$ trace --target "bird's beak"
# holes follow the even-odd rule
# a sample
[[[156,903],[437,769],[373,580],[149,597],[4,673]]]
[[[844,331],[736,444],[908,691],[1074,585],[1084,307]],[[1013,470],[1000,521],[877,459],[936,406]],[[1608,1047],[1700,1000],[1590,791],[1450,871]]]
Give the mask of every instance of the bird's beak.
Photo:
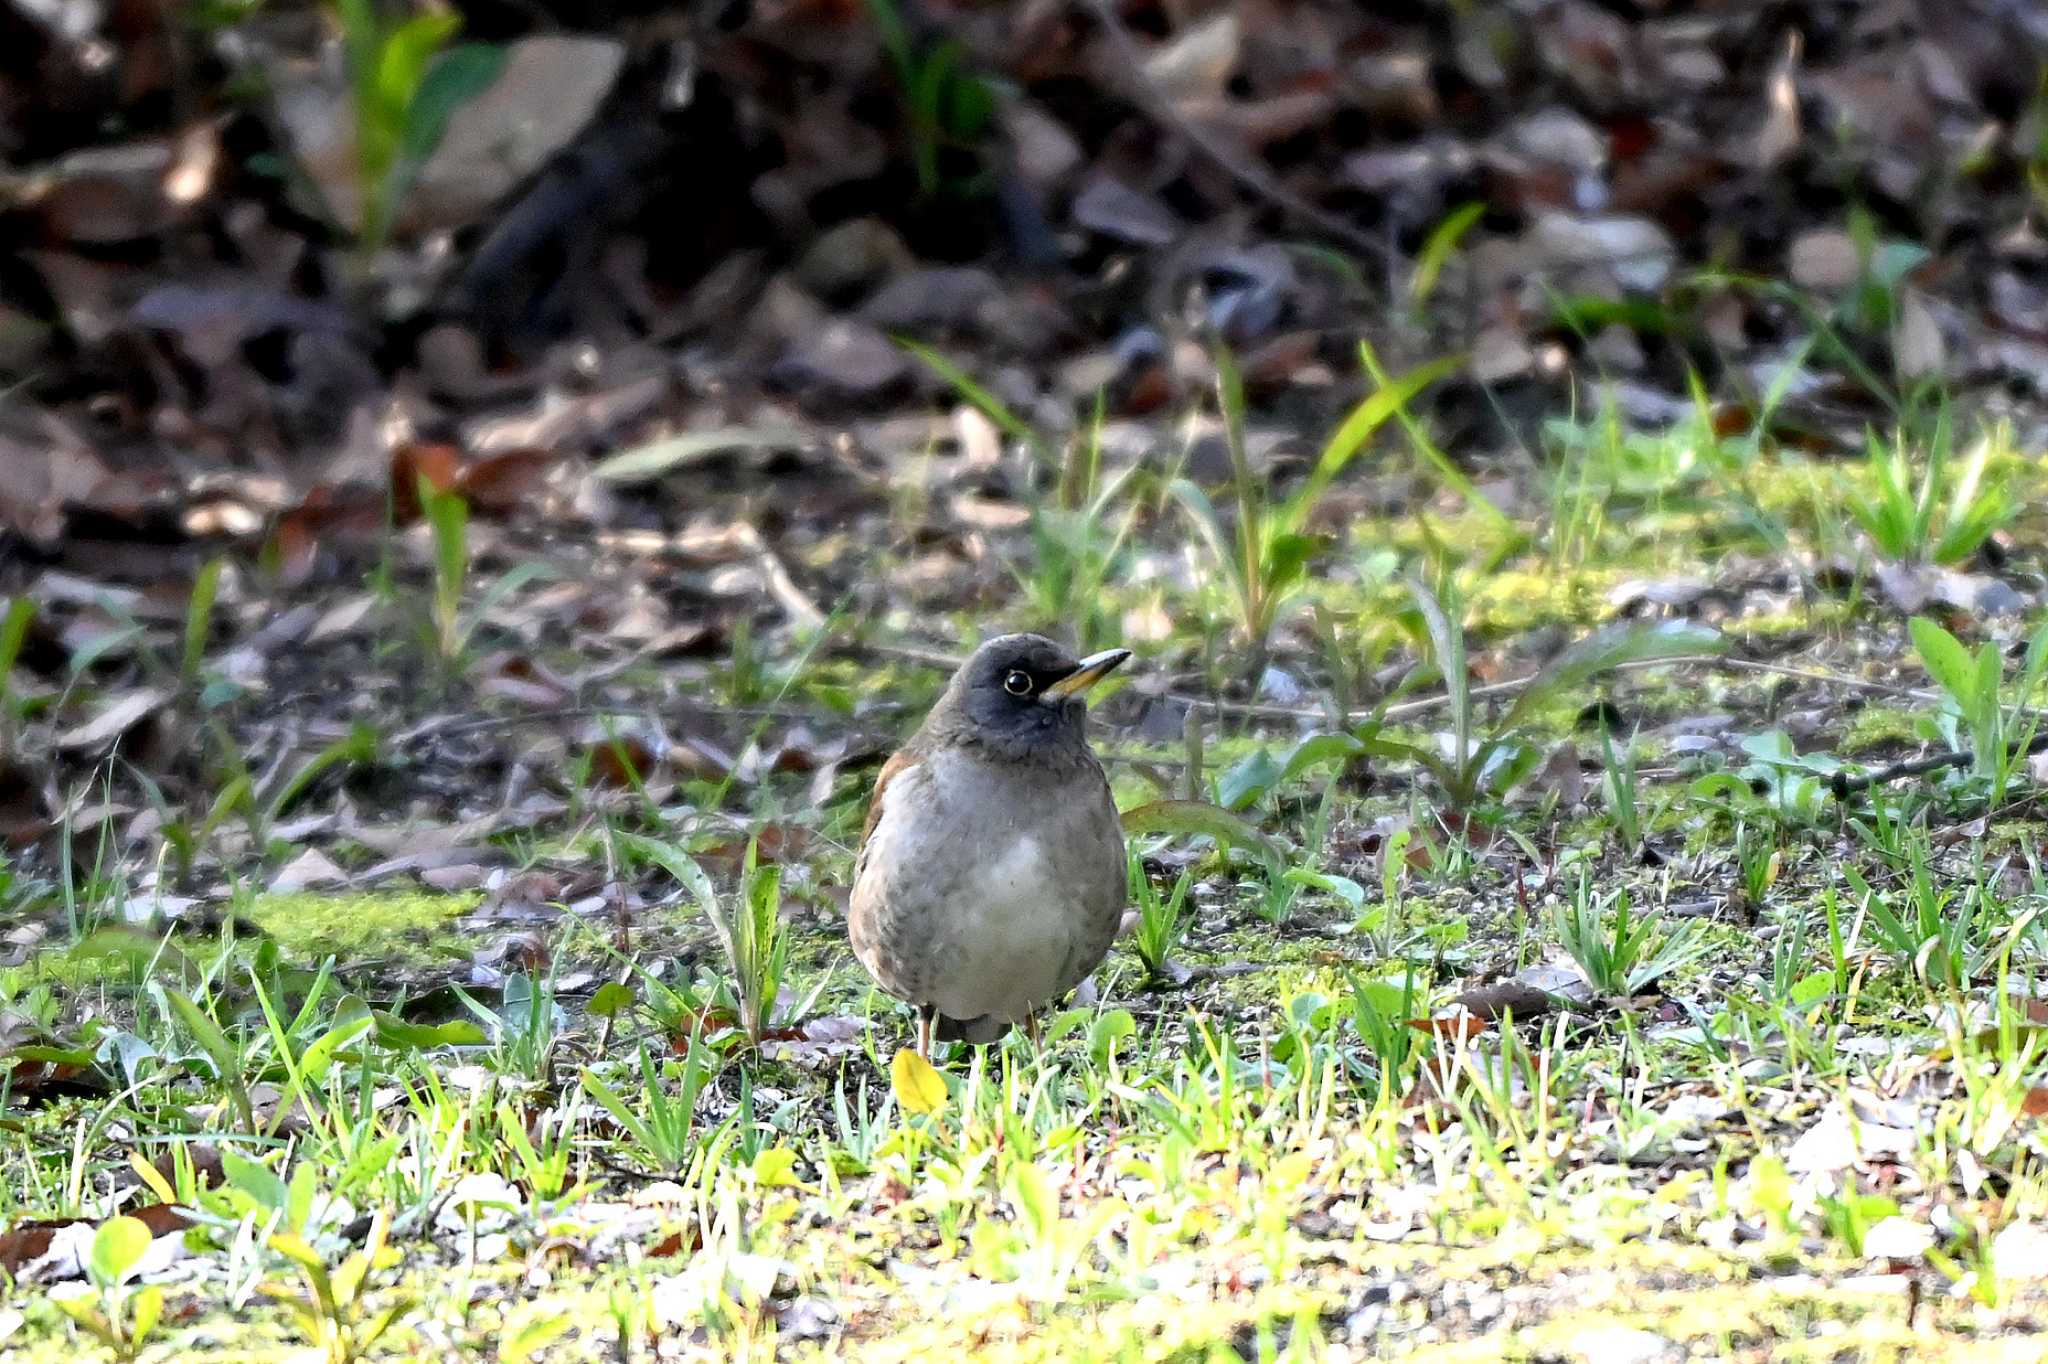
[[[1081,660],[1074,671],[1045,687],[1041,694],[1042,701],[1047,704],[1057,704],[1084,693],[1132,656],[1130,649],[1114,648],[1091,655]]]

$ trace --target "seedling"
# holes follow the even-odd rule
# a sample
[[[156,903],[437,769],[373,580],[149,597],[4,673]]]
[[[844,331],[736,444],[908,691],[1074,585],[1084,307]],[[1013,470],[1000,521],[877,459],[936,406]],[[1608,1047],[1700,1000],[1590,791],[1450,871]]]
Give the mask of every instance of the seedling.
[[[396,1297],[374,1310],[369,1305],[368,1281],[373,1271],[390,1269],[400,1263],[400,1252],[388,1245],[389,1213],[381,1208],[372,1217],[364,1247],[330,1271],[318,1250],[297,1235],[279,1234],[269,1238],[270,1248],[297,1266],[303,1292],[279,1281],[264,1285],[263,1292],[279,1301],[327,1364],[352,1364],[364,1358],[412,1303],[407,1297]]]
[[[86,1267],[91,1289],[52,1298],[72,1321],[121,1361],[134,1360],[147,1343],[161,1316],[164,1298],[162,1290],[153,1285],[131,1290],[127,1284],[152,1244],[153,1235],[145,1223],[129,1216],[116,1216],[103,1223],[94,1235]]]
[[[1320,543],[1306,527],[1332,484],[1379,429],[1420,392],[1455,369],[1460,361],[1454,356],[1421,367],[1394,381],[1377,374],[1378,389],[1354,408],[1328,440],[1309,476],[1293,495],[1276,505],[1251,466],[1245,445],[1243,380],[1232,354],[1219,346],[1215,352],[1217,398],[1231,467],[1234,519],[1228,523],[1200,487],[1186,478],[1175,479],[1168,488],[1190,520],[1230,598],[1238,631],[1249,650],[1249,674],[1255,681],[1263,671],[1273,627],[1307,582],[1309,564]]]
[[[1967,747],[1970,777],[1994,807],[2002,802],[2032,745],[2039,726],[2039,716],[2030,703],[2048,673],[2048,626],[2036,632],[2028,647],[2010,705],[2005,698],[2003,661],[1997,643],[1987,640],[1973,656],[1953,635],[1932,620],[1916,616],[1908,627],[1923,665],[1947,695],[1936,723],[1939,732],[1959,753]]]
[[[1901,431],[1888,441],[1873,432],[1866,434],[1866,490],[1850,494],[1848,508],[1881,556],[1896,562],[1954,564],[1969,558],[1996,532],[2018,516],[2019,507],[1994,460],[2010,447],[2010,433],[2002,427],[1982,434],[1959,463],[1953,453],[1950,416],[1945,408],[1938,413],[1916,473],[1908,436]]]
[[[415,176],[441,142],[453,113],[495,82],[504,67],[505,50],[484,43],[449,46],[462,20],[455,12],[433,11],[387,20],[374,0],[333,0],[342,28],[354,119],[358,213],[353,225],[360,258],[366,262],[384,247]]]
[[[1582,873],[1575,894],[1556,911],[1555,926],[1560,941],[1598,994],[1611,997],[1637,995],[1661,978],[1713,949],[1697,922],[1690,922],[1659,934],[1660,915],[1655,912],[1638,917],[1632,915],[1630,897],[1624,888],[1596,901],[1588,877]]]
[[[1162,897],[1145,872],[1142,858],[1133,852],[1129,860],[1129,887],[1132,900],[1138,908],[1139,922],[1132,936],[1132,945],[1144,966],[1148,980],[1159,981],[1169,979],[1168,968],[1171,955],[1185,934],[1192,915],[1188,904],[1193,874],[1183,870],[1169,894]]]

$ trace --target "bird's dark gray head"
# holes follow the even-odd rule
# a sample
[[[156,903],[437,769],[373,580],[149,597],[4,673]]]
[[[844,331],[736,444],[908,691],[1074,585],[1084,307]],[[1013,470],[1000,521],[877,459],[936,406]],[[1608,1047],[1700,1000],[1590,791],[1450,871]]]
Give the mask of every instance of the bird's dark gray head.
[[[934,712],[930,726],[954,738],[987,745],[1007,757],[1020,758],[1080,749],[1085,742],[1086,691],[1131,656],[1129,650],[1113,649],[1078,660],[1049,639],[1029,633],[998,636],[982,644],[958,669]]]

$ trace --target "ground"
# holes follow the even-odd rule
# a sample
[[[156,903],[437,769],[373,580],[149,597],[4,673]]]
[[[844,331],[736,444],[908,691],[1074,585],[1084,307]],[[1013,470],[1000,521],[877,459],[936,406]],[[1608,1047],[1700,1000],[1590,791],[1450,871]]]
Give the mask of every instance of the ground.
[[[436,519],[391,527],[371,577],[284,589],[231,561],[205,604],[140,621],[96,710],[157,684],[162,705],[105,730],[132,759],[98,766],[100,805],[17,859],[6,887],[16,949],[0,980],[15,1058],[0,1184],[15,1229],[0,1245],[25,1286],[0,1318],[13,1358],[67,1359],[96,1334],[119,1353],[156,1302],[141,1356],[269,1360],[317,1346],[328,1357],[1038,1359],[2032,1359],[2048,1249],[2038,1113],[2040,839],[2022,713],[1974,710],[1873,584],[1804,588],[1739,542],[1762,505],[1785,543],[1811,543],[1815,485],[1868,496],[1868,471],[1778,452],[1745,469],[1741,496],[1709,483],[1609,510],[1571,557],[1535,507],[1584,468],[1527,466],[1509,518],[1471,531],[1499,545],[1392,575],[1377,555],[1475,511],[1448,492],[1417,517],[1352,515],[1322,534],[1313,577],[1285,583],[1270,637],[1249,648],[1232,570],[1208,564],[1163,485],[1142,482],[1065,533],[1106,564],[1086,620],[1141,653],[1092,726],[1134,833],[1131,931],[1043,1035],[941,1054],[935,1075],[902,1056],[910,1015],[870,986],[844,944],[843,904],[867,789],[884,753],[936,696],[947,654],[990,627],[1071,625],[1054,554],[1025,527],[998,534],[942,588],[895,506],[786,550],[795,565],[689,561],[564,531],[536,551],[513,525]],[[1829,780],[1947,748],[2016,751],[2005,787],[1982,762],[1894,774],[1837,794]],[[1931,607],[1965,635],[2007,642],[2006,705],[2027,682],[2015,618]],[[796,610],[793,595],[918,601],[934,604],[906,648],[899,615]],[[1982,484],[2032,506],[2044,467],[2010,448]],[[1499,738],[1497,766],[1471,773],[1443,759],[1449,733]],[[126,1255],[106,1219],[169,1202]],[[1464,717],[1437,664],[1463,652],[1474,696]],[[2039,533],[2030,512],[1998,530],[2006,563]],[[31,732],[61,698],[16,699]]]

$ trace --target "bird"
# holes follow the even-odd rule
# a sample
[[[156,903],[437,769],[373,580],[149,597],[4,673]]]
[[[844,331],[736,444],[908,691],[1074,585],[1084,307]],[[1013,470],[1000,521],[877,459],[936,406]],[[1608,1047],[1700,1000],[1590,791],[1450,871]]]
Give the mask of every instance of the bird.
[[[1036,1037],[1036,1009],[1064,997],[1104,960],[1120,925],[1128,890],[1125,843],[1108,781],[1086,738],[1086,693],[1132,655],[1117,647],[1077,658],[1047,637],[1010,633],[986,640],[962,663],[919,729],[883,766],[873,791],[855,867],[847,927],[853,952],[879,986],[917,1011],[917,1054],[929,1059],[934,1041],[995,1042],[1021,1021]]]

